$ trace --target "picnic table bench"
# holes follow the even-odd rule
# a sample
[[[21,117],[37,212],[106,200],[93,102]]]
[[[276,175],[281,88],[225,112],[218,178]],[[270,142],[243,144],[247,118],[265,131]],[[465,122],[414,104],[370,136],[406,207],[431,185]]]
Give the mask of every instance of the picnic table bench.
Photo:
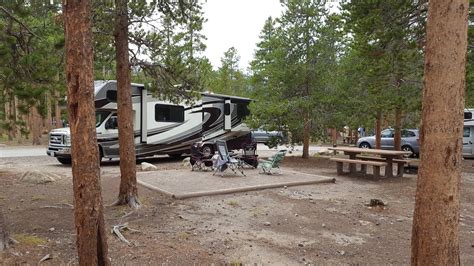
[[[397,164],[397,177],[402,177],[405,169],[405,165],[406,165],[410,164],[408,160],[400,159],[393,159],[392,162]],[[387,160],[384,158],[374,156],[370,156],[358,155],[355,157],[364,161],[377,161],[384,162]],[[365,165],[361,165],[361,172],[366,173],[366,170]]]
[[[373,168],[373,173],[374,177],[380,177],[380,167],[383,166],[387,166],[386,162],[373,161],[363,160],[356,160],[344,158],[330,158],[331,161],[336,161],[337,165],[337,174],[340,175],[344,174],[343,170],[343,163],[349,163],[349,168],[356,167],[356,163],[361,165],[361,172],[366,172],[366,166],[370,164]],[[349,171],[351,173],[355,172],[355,170]]]
[[[380,167],[385,166],[385,177],[393,177],[393,164],[396,163],[398,167],[397,172],[397,176],[402,177],[403,175],[404,165],[409,162],[400,158],[404,155],[409,155],[411,152],[390,150],[372,149],[365,149],[353,147],[332,147],[328,150],[340,151],[344,152],[344,154],[349,156],[349,158],[331,158],[331,160],[338,162],[338,174],[342,174],[343,163],[349,163],[349,173],[355,173],[357,164],[361,164],[361,171],[366,173],[366,166],[371,165],[374,171],[373,172],[376,177],[380,176]],[[375,155],[379,157],[371,156],[364,156],[360,154],[366,154]],[[342,170],[339,170],[340,166]]]

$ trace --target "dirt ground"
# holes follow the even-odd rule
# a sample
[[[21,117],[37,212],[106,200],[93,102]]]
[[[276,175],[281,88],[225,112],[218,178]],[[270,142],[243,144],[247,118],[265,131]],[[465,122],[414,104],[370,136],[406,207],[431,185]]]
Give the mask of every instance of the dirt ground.
[[[200,264],[270,264],[283,265],[306,264],[408,264],[410,260],[410,242],[416,180],[416,174],[398,178],[374,180],[365,176],[349,177],[335,176],[335,165],[325,158],[313,158],[306,160],[294,157],[286,157],[283,164],[284,168],[307,173],[336,177],[336,184],[322,184],[180,200],[174,200],[141,187],[139,189],[142,208],[136,212],[124,207],[106,207],[106,227],[127,223],[130,228],[139,231],[127,231],[122,234],[132,243],[127,245],[112,234],[108,233],[109,255],[113,264],[132,264],[136,265],[159,264],[179,265]],[[72,204],[73,200],[70,167],[59,165],[53,158],[41,157],[0,158],[0,207],[5,217],[10,236],[19,242],[0,254],[0,260],[5,264],[36,264],[48,254],[50,258],[42,264],[77,264]],[[466,161],[462,180],[461,233],[461,264],[474,265],[474,161]],[[117,161],[102,163],[102,184],[104,203],[109,206],[116,198],[119,184],[119,169]],[[27,184],[18,180],[22,173],[32,169],[60,174],[64,177],[61,181],[39,185]],[[184,169],[181,162],[163,157],[150,161],[160,169]],[[365,205],[373,198],[381,199],[387,203],[387,207],[370,207]]]

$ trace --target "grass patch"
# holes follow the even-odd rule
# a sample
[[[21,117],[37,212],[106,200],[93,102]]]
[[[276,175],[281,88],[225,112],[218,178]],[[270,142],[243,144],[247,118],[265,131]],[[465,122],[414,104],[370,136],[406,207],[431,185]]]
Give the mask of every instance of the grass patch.
[[[36,236],[24,234],[15,234],[11,237],[13,238],[19,242],[20,244],[32,246],[37,245],[43,245],[47,243],[47,239]]]
[[[119,218],[127,214],[127,211],[130,211],[128,205],[125,205],[121,206],[117,206],[113,215],[114,215],[115,218]]]
[[[227,203],[229,206],[236,207],[240,206],[238,201],[236,200],[229,200]]]
[[[179,232],[177,233],[177,237],[180,239],[188,239],[190,235],[189,233],[182,231],[184,232]]]
[[[45,197],[41,196],[32,196],[31,201],[34,201],[45,200]]]

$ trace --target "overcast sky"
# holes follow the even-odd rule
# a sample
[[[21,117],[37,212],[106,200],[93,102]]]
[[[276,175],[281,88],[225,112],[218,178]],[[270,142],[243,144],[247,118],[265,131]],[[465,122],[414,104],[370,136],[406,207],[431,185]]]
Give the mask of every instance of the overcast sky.
[[[269,16],[278,17],[282,10],[279,0],[207,0],[203,6],[204,15],[207,20],[203,27],[203,34],[207,37],[205,54],[210,60],[216,70],[221,64],[220,60],[224,53],[232,46],[236,48],[240,56],[240,69],[246,70],[250,61],[252,60],[256,44],[259,40],[258,36],[263,27],[265,21]]]

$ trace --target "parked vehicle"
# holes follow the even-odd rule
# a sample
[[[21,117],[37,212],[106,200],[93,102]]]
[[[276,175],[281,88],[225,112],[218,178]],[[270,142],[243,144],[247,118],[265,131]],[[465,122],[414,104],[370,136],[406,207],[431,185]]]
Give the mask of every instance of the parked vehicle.
[[[464,112],[464,118],[463,139],[463,148],[462,153],[464,158],[474,158],[474,122],[473,118],[472,113],[474,109],[466,109]]]
[[[403,129],[401,132],[401,149],[404,151],[408,151],[417,156],[419,153],[419,131],[416,129]],[[394,134],[395,130],[390,128],[382,131],[381,134],[381,149],[394,149]],[[371,136],[365,137],[358,139],[357,146],[361,148],[375,148],[375,136]]]
[[[254,130],[251,132],[253,140],[257,143],[261,143],[268,144],[273,141],[276,141],[283,142],[285,138],[284,137],[283,133],[280,131],[267,131],[260,128],[256,130]]]
[[[190,105],[186,104],[175,104],[155,97],[141,84],[131,84],[133,108],[136,156],[143,157],[152,156],[158,154],[167,154],[171,156],[180,156],[185,153],[189,154],[191,145],[199,141],[203,141],[203,152],[214,153],[214,144],[217,139],[226,141],[229,149],[240,149],[244,143],[250,143],[250,130],[242,120],[249,114],[248,105],[251,100],[246,98],[208,93],[201,93],[201,98]],[[119,158],[117,107],[117,86],[116,81],[95,81],[96,130],[100,154],[100,158]],[[71,163],[71,140],[69,128],[53,129],[49,134],[49,144],[47,150],[48,155],[56,157],[59,162],[66,164]]]

